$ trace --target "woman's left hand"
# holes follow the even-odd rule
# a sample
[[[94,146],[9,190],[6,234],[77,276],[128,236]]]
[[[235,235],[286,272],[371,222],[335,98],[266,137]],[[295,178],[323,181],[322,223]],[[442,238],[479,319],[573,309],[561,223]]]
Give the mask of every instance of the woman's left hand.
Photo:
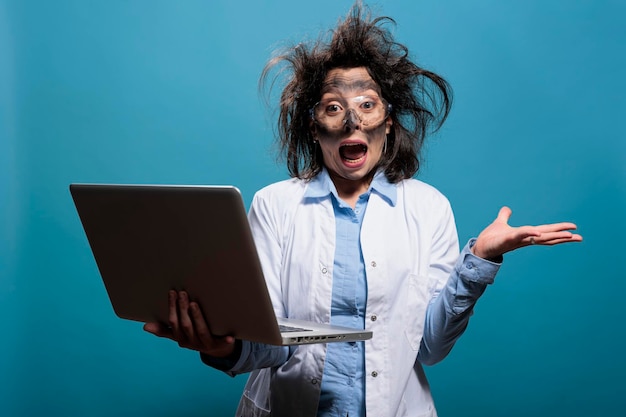
[[[571,242],[578,242],[582,241],[582,236],[571,232],[576,229],[576,225],[570,222],[566,222],[532,226],[510,227],[508,222],[512,212],[510,208],[502,206],[496,219],[486,228],[481,232],[472,248],[472,252],[477,256],[486,259],[496,259],[505,253],[512,251],[525,246],[534,245],[553,245]]]

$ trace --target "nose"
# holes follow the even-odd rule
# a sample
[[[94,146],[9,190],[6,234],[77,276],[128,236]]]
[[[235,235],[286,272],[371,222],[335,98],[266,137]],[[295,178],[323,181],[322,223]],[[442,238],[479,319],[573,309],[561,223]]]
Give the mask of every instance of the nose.
[[[353,109],[349,109],[344,120],[344,128],[349,131],[350,130],[358,130],[360,127],[361,120],[360,119]]]

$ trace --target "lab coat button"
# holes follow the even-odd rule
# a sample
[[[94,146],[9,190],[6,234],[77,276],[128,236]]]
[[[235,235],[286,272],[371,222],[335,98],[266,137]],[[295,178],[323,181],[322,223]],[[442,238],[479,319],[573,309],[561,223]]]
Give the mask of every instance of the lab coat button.
[[[312,378],[311,381],[312,384],[315,385],[318,383],[318,379],[316,378]]]
[[[376,378],[378,376],[378,372],[377,371],[373,371],[371,374],[372,377]]]
[[[323,273],[321,274],[327,274],[328,271],[327,268],[323,267],[325,268],[322,268],[321,272]]]
[[[371,314],[371,321],[373,322],[377,320],[377,315],[373,314],[372,316]]]
[[[371,264],[371,266],[375,268],[377,265],[375,261],[372,261]]]

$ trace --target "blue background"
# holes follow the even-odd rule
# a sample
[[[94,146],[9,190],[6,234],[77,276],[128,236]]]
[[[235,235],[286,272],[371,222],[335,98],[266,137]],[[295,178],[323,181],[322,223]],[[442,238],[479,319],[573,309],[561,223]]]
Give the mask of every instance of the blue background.
[[[120,320],[114,316],[68,192],[69,182],[237,184],[248,202],[257,188],[286,177],[286,170],[275,161],[272,145],[274,112],[260,100],[256,86],[262,67],[276,46],[315,37],[345,14],[352,2],[331,0],[297,3],[291,0],[237,2],[231,1],[152,0],[70,1],[0,0],[0,342],[0,414],[4,416],[114,416],[232,415],[246,377],[232,379],[202,365],[196,354],[142,332],[140,324]],[[396,36],[419,62],[446,77],[455,90],[455,105],[446,126],[428,143],[427,160],[418,176],[444,191],[454,206],[461,241],[475,235],[494,218],[501,204],[513,207],[512,225],[570,220],[577,223],[586,240],[580,244],[548,248],[527,248],[507,256],[498,278],[477,306],[469,330],[444,362],[427,369],[440,416],[626,416],[624,293],[626,288],[623,266],[626,204],[626,82],[624,77],[626,38],[624,1],[489,0],[469,1],[379,0],[372,8],[397,19]]]

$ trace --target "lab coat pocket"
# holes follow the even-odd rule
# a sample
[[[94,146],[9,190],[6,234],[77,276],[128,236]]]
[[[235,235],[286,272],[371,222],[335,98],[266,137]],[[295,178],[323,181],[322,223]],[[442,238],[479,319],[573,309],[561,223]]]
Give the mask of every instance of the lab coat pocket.
[[[406,402],[403,398],[398,411],[396,415],[403,417],[438,417],[436,410],[433,406],[429,406],[427,411],[422,411],[418,414],[416,414],[415,410],[409,411]]]
[[[269,388],[271,376],[271,368],[267,368],[253,372],[249,378],[244,390],[236,415],[243,417],[267,417],[271,415],[269,395]]]
[[[418,351],[422,339],[425,321],[425,317],[426,309],[429,303],[430,297],[430,279],[426,276],[410,275],[407,284],[405,316],[405,321],[406,325],[405,330],[405,334],[410,345],[414,351]]]

